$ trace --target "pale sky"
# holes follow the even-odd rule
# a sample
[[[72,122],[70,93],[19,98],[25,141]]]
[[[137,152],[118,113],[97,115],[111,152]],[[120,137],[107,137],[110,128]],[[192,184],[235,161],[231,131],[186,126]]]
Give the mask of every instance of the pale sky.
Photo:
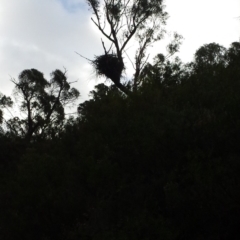
[[[76,51],[88,58],[93,59],[95,55],[102,54],[103,51],[98,31],[90,20],[91,14],[85,0],[0,0],[0,92],[7,95],[10,95],[14,86],[10,81],[10,77],[17,78],[20,72],[26,69],[34,68],[44,73],[46,79],[50,79],[49,73],[57,69],[63,70],[64,66],[68,71],[68,77],[69,81],[74,81],[78,80],[78,82],[73,84],[81,93],[81,101],[86,100],[89,92],[98,82],[95,77],[91,66],[89,62],[77,55]],[[166,9],[170,17],[165,28],[170,31],[176,31],[184,37],[184,41],[179,54],[180,58],[185,62],[191,61],[193,55],[198,48],[204,44],[215,42],[227,47],[234,41],[239,41],[240,33],[240,0],[165,0]],[[164,45],[164,41],[153,47],[151,51],[155,54],[160,53]]]

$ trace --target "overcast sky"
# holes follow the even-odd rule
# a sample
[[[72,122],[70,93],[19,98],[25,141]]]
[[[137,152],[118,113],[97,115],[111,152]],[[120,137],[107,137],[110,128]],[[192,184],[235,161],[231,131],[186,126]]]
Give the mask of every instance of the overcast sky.
[[[0,92],[7,95],[12,93],[13,85],[10,81],[10,77],[17,78],[20,72],[26,69],[34,68],[44,73],[46,78],[49,79],[49,75],[53,70],[58,69],[63,70],[64,66],[68,71],[68,77],[69,81],[79,81],[72,85],[80,91],[82,100],[86,100],[89,92],[97,82],[94,76],[93,70],[89,62],[77,55],[75,51],[91,59],[96,55],[103,53],[99,34],[90,19],[91,15],[85,0],[0,0]],[[240,0],[165,0],[166,9],[170,16],[166,28],[170,31],[176,31],[184,37],[183,44],[179,55],[184,62],[190,61],[194,53],[201,45],[212,42],[216,42],[226,47],[235,41],[239,41],[240,35],[240,17]],[[160,45],[153,47],[154,54],[160,53],[161,49]]]

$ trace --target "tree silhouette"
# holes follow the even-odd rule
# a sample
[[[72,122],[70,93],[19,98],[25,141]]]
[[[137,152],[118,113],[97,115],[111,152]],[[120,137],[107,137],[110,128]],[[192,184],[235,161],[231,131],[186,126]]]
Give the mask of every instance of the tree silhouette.
[[[2,109],[4,108],[11,107],[13,103],[10,97],[8,97],[0,93],[0,124],[2,123],[3,119],[3,113],[1,109],[2,107]]]
[[[90,93],[91,98],[78,106],[79,117],[69,119],[64,126],[64,130],[53,139],[44,139],[31,143],[31,147],[22,139],[0,134],[0,169],[1,173],[0,190],[0,239],[29,239],[41,240],[46,239],[83,240],[123,240],[137,239],[148,240],[164,239],[171,240],[194,239],[202,240],[227,239],[239,240],[240,194],[240,156],[239,145],[240,139],[239,96],[240,82],[240,45],[236,41],[227,50],[214,43],[202,46],[196,53],[193,62],[184,65],[178,58],[173,61],[158,54],[152,64],[147,64],[140,85],[135,93],[128,97],[114,85],[108,86],[99,83]],[[30,70],[31,79],[33,73],[41,78],[41,73]],[[45,92],[50,94],[50,87],[44,87]],[[55,102],[45,97],[52,106]],[[32,90],[34,84],[28,81]],[[37,130],[32,136],[39,136]]]
[[[51,73],[51,80],[47,81],[42,73],[35,69],[21,71],[17,82],[14,78],[12,81],[15,85],[15,93],[21,101],[20,110],[26,114],[26,118],[21,120],[17,118],[10,119],[8,123],[10,130],[21,135],[30,141],[33,135],[45,136],[50,126],[52,127],[61,124],[65,117],[64,110],[64,106],[73,103],[79,96],[79,91],[74,88],[70,88],[70,84],[67,80],[66,73],[59,70],[56,70]]]
[[[135,90],[140,83],[140,78],[141,72],[147,60],[146,52],[148,47],[154,42],[161,39],[163,36],[164,31],[163,26],[166,24],[167,14],[164,10],[163,1],[161,0],[154,0],[150,1],[144,0],[139,0],[135,1],[129,0],[106,0],[102,3],[98,0],[86,0],[93,12],[94,16],[92,20],[99,30],[111,44],[110,48],[107,50],[103,41],[102,43],[105,53],[100,56],[96,56],[94,61],[92,61],[95,68],[98,74],[103,75],[112,80],[117,87],[126,94],[129,94],[129,90],[122,84],[120,80],[124,65],[123,55],[130,40],[135,36],[138,43],[138,48],[135,54],[135,61],[132,61],[135,71],[132,84]]]

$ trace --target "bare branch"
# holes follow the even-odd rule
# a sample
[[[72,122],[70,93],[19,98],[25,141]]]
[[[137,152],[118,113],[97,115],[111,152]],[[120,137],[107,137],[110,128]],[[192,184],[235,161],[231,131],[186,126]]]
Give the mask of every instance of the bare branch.
[[[101,38],[102,45],[104,49],[106,55],[108,52],[106,50],[103,40]]]
[[[133,62],[125,50],[124,51],[124,52],[128,58],[131,63],[133,68],[136,70],[135,66]]]
[[[95,22],[93,18],[91,18],[91,19],[95,25],[96,25],[103,35],[111,41],[114,42],[114,39],[111,38],[111,35],[107,35],[104,31],[102,27]]]
[[[75,51],[75,53],[82,57],[83,58],[91,62],[93,61],[83,56]]]

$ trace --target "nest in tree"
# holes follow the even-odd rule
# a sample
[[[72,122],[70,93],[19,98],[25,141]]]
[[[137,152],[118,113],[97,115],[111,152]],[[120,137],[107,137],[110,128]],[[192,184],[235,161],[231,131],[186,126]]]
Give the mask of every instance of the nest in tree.
[[[104,76],[111,79],[112,81],[116,83],[120,82],[121,75],[124,68],[124,66],[123,62],[119,60],[116,54],[103,54],[105,55],[96,56],[92,63],[96,71],[97,75],[102,76]]]

